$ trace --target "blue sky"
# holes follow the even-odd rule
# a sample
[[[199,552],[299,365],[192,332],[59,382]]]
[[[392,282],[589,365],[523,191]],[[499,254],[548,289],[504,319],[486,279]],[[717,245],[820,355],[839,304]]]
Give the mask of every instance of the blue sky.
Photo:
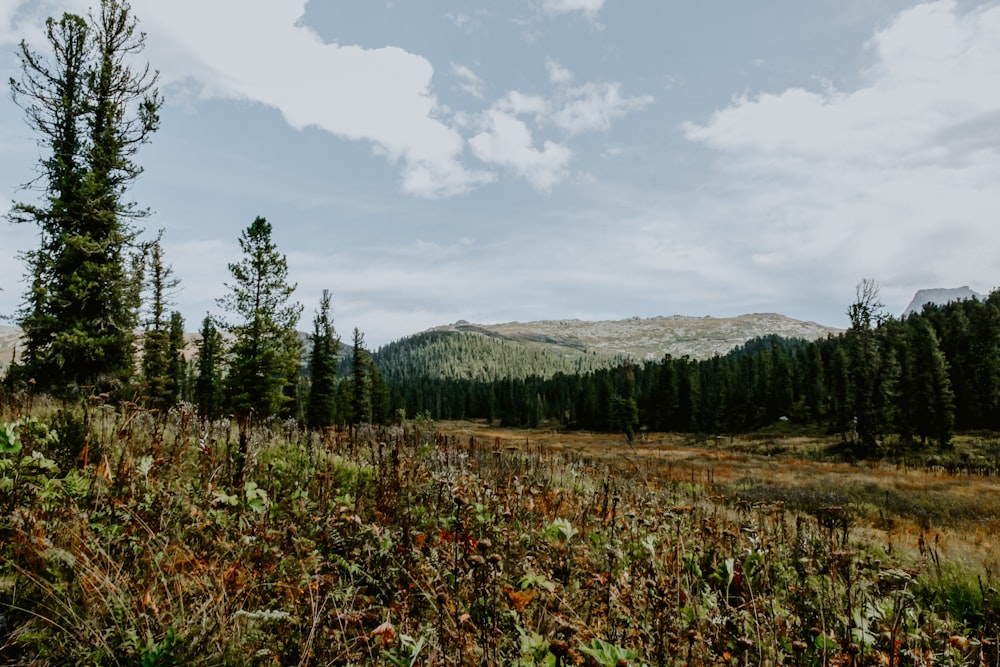
[[[333,291],[335,325],[345,339],[358,326],[372,347],[458,318],[485,323],[545,319],[614,319],[677,314],[725,316],[768,311],[842,327],[858,281],[874,277],[888,309],[898,315],[918,288],[968,285],[983,293],[997,286],[1000,196],[1000,2],[840,0],[681,3],[639,0],[547,0],[471,1],[133,0],[132,7],[148,37],[145,56],[159,72],[166,102],[161,129],[137,157],[145,170],[132,195],[154,214],[144,222],[149,237],[162,228],[167,259],[182,282],[176,303],[193,331],[224,290],[240,232],[259,214],[271,221],[305,311],[301,328],[308,331],[322,288]],[[0,208],[35,195],[18,187],[32,178],[40,150],[4,83],[0,101]],[[40,48],[43,17],[88,9],[84,0],[0,0],[0,80],[16,74],[16,44],[22,37]],[[17,252],[35,244],[35,230],[2,222],[0,234],[0,314],[12,314],[24,292]]]

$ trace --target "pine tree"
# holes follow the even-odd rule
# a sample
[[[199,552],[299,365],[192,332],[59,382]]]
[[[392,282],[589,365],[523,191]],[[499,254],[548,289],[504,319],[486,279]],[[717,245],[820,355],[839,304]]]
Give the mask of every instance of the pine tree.
[[[845,345],[837,345],[832,348],[828,385],[829,399],[827,411],[830,419],[830,430],[841,434],[842,440],[846,439],[848,433],[852,428],[853,403],[850,379],[850,361]]]
[[[372,422],[371,382],[371,369],[370,356],[364,345],[364,338],[359,329],[355,328],[353,333],[352,348],[352,372],[350,380],[351,400],[351,424],[366,424]]]
[[[189,390],[187,381],[188,375],[188,367],[184,352],[186,344],[185,337],[185,323],[182,314],[174,310],[171,314],[169,329],[169,345],[170,361],[168,391],[174,403],[180,400],[189,400]]]
[[[372,417],[372,422],[381,425],[388,425],[391,415],[390,394],[387,386],[374,359],[369,356],[369,369]],[[463,415],[456,415],[457,419]]]
[[[635,397],[635,370],[633,365],[627,364],[615,370],[613,381],[612,391],[608,397],[607,411],[610,430],[622,433],[630,444],[634,441],[634,429],[638,419],[638,409]],[[532,420],[537,422],[537,418]]]
[[[348,379],[337,384],[335,405],[336,403],[336,423],[347,426],[351,424],[356,423],[353,418],[352,399],[352,382]]]
[[[172,298],[179,282],[173,275],[172,268],[164,262],[161,244],[157,241],[150,245],[148,251],[148,316],[143,337],[142,376],[146,389],[149,405],[162,409],[169,407],[177,401],[180,383],[176,379],[176,359],[177,351],[171,338],[171,323],[167,315],[168,308],[172,305]]]
[[[851,407],[854,425],[855,444],[857,453],[867,457],[877,453],[877,440],[883,424],[885,402],[882,397],[884,387],[881,383],[880,365],[882,360],[877,327],[884,322],[883,306],[879,301],[879,288],[873,280],[866,279],[857,285],[855,302],[847,309],[851,325],[846,335],[849,352],[850,383],[853,390]]]
[[[679,360],[678,381],[678,415],[677,428],[682,431],[689,432],[698,432],[700,425],[697,420],[700,397],[700,388],[699,367],[696,361],[690,360],[686,355]]]
[[[911,356],[907,366],[912,376],[910,381],[912,389],[914,432],[924,443],[928,437],[934,438],[940,447],[947,447],[950,443],[954,427],[954,399],[946,360],[940,348],[937,336],[927,320],[917,315],[908,319],[909,341],[908,350]]]
[[[222,367],[224,350],[222,337],[210,316],[206,316],[203,321],[198,344],[197,363],[197,376],[194,387],[194,400],[198,406],[199,414],[203,417],[210,419],[216,419],[221,416],[224,395],[223,390]]]
[[[230,292],[217,301],[221,308],[237,319],[223,325],[233,338],[229,371],[226,381],[226,395],[229,406],[238,416],[247,417],[251,414],[264,418],[277,414],[286,400],[286,388],[295,386],[299,370],[301,350],[296,330],[302,307],[289,301],[296,287],[287,280],[287,258],[278,252],[272,238],[272,226],[263,217],[258,217],[241,235],[239,243],[244,256],[240,262],[228,264],[234,283],[225,285]]]
[[[159,125],[160,98],[155,88],[157,76],[146,67],[134,71],[129,63],[144,50],[144,38],[127,4],[119,0],[103,0],[90,21],[70,13],[46,22],[46,37],[52,57],[44,57],[24,43],[20,43],[21,77],[10,83],[15,102],[24,110],[29,125],[38,133],[40,145],[49,153],[42,158],[37,184],[43,195],[39,204],[17,203],[9,215],[11,221],[36,223],[40,233],[40,247],[24,254],[31,286],[16,317],[25,337],[24,372],[35,377],[41,386],[60,391],[70,386],[127,378],[132,371],[133,329],[137,322],[134,299],[137,277],[128,269],[136,234],[130,221],[146,214],[126,198],[127,189],[141,172],[133,157]]]
[[[331,295],[328,290],[323,290],[320,303],[320,308],[314,319],[314,332],[311,336],[312,348],[310,359],[311,384],[308,399],[306,420],[310,428],[319,429],[334,424],[336,417],[337,372],[340,341],[334,330],[330,315]]]
[[[1000,431],[1000,290],[994,290],[987,301],[975,311],[976,317],[972,323],[975,340],[971,357],[978,362],[968,371],[975,377],[975,385],[979,392],[980,413],[976,428],[986,428]]]
[[[824,406],[826,402],[827,389],[825,382],[821,349],[819,344],[813,342],[802,352],[802,380],[803,386],[802,390],[804,406],[808,413],[808,418],[816,424],[820,424],[824,415]]]

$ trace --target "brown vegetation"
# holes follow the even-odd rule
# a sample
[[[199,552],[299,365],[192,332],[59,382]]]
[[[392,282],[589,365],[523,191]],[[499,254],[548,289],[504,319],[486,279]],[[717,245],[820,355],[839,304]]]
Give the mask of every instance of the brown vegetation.
[[[852,665],[999,664],[1000,602],[992,578],[997,559],[985,532],[997,515],[991,478],[956,478],[940,471],[890,470],[818,463],[803,456],[815,442],[773,442],[770,456],[750,452],[765,444],[739,440],[696,447],[675,436],[648,436],[634,447],[595,435],[492,430],[482,425],[409,422],[404,428],[308,433],[292,422],[269,421],[253,430],[242,484],[232,486],[236,428],[226,421],[200,423],[185,406],[162,415],[97,397],[80,410],[19,403],[5,407],[4,449],[0,457],[0,538],[0,655],[6,664],[589,665]]]

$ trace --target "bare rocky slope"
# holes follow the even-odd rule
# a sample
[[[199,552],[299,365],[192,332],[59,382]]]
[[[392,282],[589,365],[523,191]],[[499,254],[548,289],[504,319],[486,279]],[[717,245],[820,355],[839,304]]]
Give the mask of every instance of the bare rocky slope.
[[[940,305],[944,305],[950,302],[969,299],[984,299],[988,296],[973,291],[968,285],[956,288],[945,288],[923,289],[917,292],[903,313],[904,318],[911,314],[920,312],[924,306],[929,303]]]
[[[608,357],[620,356],[640,360],[661,358],[666,354],[702,359],[725,353],[753,338],[774,334],[784,337],[812,340],[840,333],[840,329],[790,318],[774,313],[758,313],[726,318],[679,316],[644,318],[637,317],[615,321],[552,320],[522,323],[476,324],[463,321],[439,327],[433,330],[469,332],[516,342],[545,344]]]
[[[19,348],[19,343],[20,329],[12,326],[0,326],[0,369],[4,369],[9,366],[17,349]]]

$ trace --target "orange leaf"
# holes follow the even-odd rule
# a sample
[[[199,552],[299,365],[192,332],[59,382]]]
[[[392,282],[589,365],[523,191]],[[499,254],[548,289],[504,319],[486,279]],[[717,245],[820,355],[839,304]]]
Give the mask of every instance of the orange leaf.
[[[396,631],[390,622],[386,621],[380,625],[370,633],[370,638],[373,639],[378,638],[381,643],[388,643],[393,641],[396,637]]]
[[[530,590],[520,591],[508,590],[507,594],[511,601],[515,609],[519,612],[523,611],[537,595],[537,590]]]

